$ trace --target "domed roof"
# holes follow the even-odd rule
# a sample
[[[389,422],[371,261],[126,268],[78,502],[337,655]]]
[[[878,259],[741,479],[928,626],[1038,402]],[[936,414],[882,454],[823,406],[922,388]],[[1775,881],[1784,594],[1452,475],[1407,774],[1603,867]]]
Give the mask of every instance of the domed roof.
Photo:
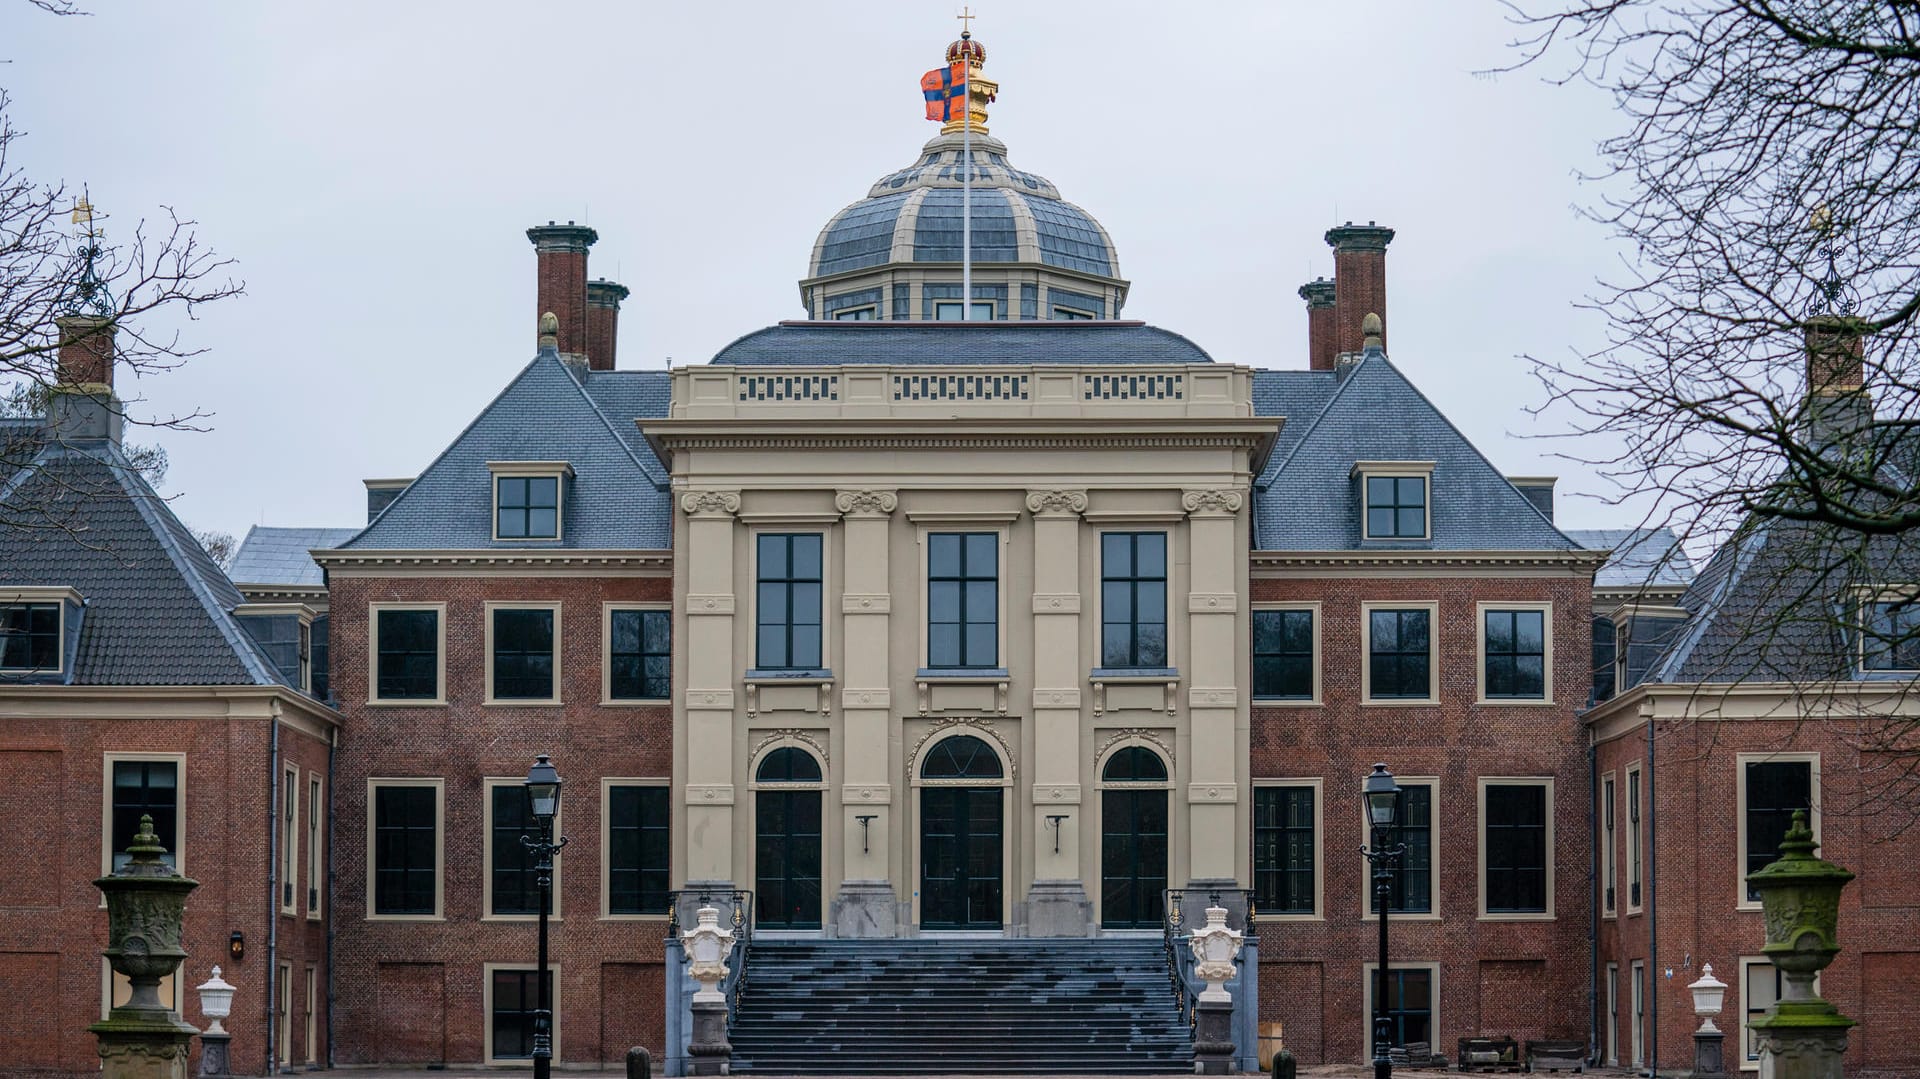
[[[882,177],[863,199],[843,209],[829,221],[817,239],[807,276],[820,277],[900,262],[960,263],[963,135],[946,133],[928,141],[916,163]],[[1105,229],[1085,210],[1061,199],[1057,188],[1045,178],[1009,166],[1003,141],[977,132],[972,137],[972,255],[975,263],[1036,263],[1103,277],[1120,278],[1116,251]]]

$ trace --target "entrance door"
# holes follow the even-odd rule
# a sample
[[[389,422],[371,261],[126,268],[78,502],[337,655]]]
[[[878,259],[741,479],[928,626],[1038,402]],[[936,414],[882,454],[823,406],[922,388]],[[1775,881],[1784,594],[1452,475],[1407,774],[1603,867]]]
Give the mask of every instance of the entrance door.
[[[924,929],[998,929],[1002,924],[1003,790],[1000,786],[955,785],[923,786],[920,795],[922,868],[921,887],[921,924]],[[999,759],[984,741],[969,735],[955,735],[935,745],[922,768],[922,779],[951,780],[997,779],[1003,774]]]
[[[760,927],[780,929],[816,929],[821,927],[821,846],[822,794],[818,787],[764,787],[756,792],[756,921]],[[817,761],[800,749],[783,746],[769,754],[755,774],[759,783],[819,782],[821,775]]]
[[[1108,928],[1156,928],[1162,925],[1168,862],[1168,792],[1164,787],[1130,786],[1134,783],[1165,783],[1167,776],[1164,761],[1145,747],[1133,746],[1120,748],[1108,761],[1101,775],[1104,783],[1130,785],[1108,787],[1102,791],[1102,926]]]

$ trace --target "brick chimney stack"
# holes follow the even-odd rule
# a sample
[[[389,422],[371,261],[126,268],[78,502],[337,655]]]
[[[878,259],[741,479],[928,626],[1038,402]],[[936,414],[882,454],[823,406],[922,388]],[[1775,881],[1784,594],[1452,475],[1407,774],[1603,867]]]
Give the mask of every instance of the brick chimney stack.
[[[588,276],[587,265],[589,248],[597,241],[597,231],[570,221],[566,225],[548,224],[527,229],[527,235],[537,251],[536,316],[552,311],[558,318],[558,349],[563,360],[585,365],[589,352]]]
[[[1373,221],[1362,227],[1349,222],[1326,231],[1325,240],[1333,249],[1335,258],[1333,332],[1335,354],[1357,352],[1364,348],[1362,322],[1368,313],[1379,315],[1382,321],[1381,346],[1385,347],[1386,284],[1385,251],[1395,234],[1393,229],[1379,226]]]
[[[615,369],[618,315],[621,303],[631,294],[628,288],[610,280],[596,279],[588,282],[586,287],[587,319],[586,349],[589,370],[608,371]]]
[[[57,383],[64,386],[88,386],[103,385],[111,389],[113,381],[115,323],[111,319],[95,315],[69,315],[56,318],[55,322],[59,333],[57,360]]]
[[[74,446],[105,444],[117,446],[121,441],[124,419],[113,389],[114,345],[114,321],[107,317],[91,315],[70,315],[57,318],[58,338],[56,382],[49,400],[45,427],[49,437],[60,444]]]
[[[1306,301],[1308,315],[1309,349],[1310,370],[1330,371],[1335,369],[1337,352],[1335,338],[1336,291],[1334,282],[1324,277],[1320,277],[1300,287],[1297,294]]]
[[[1804,335],[1808,392],[1805,406],[1810,439],[1818,445],[1843,440],[1870,428],[1874,420],[1872,396],[1866,387],[1864,365],[1865,342],[1864,321],[1855,317],[1828,314],[1812,316],[1805,325]]]

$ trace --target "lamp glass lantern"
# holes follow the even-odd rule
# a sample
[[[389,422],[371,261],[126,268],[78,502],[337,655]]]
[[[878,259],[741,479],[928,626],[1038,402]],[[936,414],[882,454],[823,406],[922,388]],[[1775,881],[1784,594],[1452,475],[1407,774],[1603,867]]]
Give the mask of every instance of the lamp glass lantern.
[[[1394,826],[1401,789],[1392,774],[1384,763],[1376,763],[1364,784],[1364,794],[1371,823],[1376,829],[1388,829]]]
[[[556,769],[551,762],[549,755],[540,754],[530,769],[525,782],[531,815],[537,820],[548,823],[557,815],[562,785],[562,781]]]

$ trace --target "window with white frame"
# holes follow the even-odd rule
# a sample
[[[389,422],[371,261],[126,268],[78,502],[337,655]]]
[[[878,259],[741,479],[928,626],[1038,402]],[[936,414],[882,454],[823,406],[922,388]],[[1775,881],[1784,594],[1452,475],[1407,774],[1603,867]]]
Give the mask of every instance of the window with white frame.
[[[1402,844],[1406,848],[1391,868],[1390,915],[1435,913],[1436,780],[1401,778],[1394,827],[1385,838],[1387,845]],[[1363,878],[1367,882],[1365,911],[1371,916],[1378,912],[1378,896],[1371,883],[1371,867]],[[1374,831],[1369,823],[1363,832],[1372,843]]]
[[[1358,481],[1362,535],[1364,540],[1420,540],[1429,538],[1431,533],[1431,462],[1362,461],[1354,465],[1353,472]]]
[[[999,667],[998,636],[999,533],[993,532],[943,533],[928,533],[927,576],[927,668],[935,670],[993,669]]]
[[[1508,607],[1484,605],[1481,609],[1482,684],[1481,693],[1484,699],[1497,701],[1520,700],[1545,702],[1550,696],[1550,671],[1549,610],[1545,605]]]
[[[486,1004],[487,1062],[531,1059],[536,1017],[543,995],[552,1018],[550,1034],[555,1059],[560,1055],[560,1008],[555,990],[560,981],[557,967],[549,967],[544,979],[538,981],[535,969],[529,966],[487,964]]]
[[[1432,671],[1434,660],[1432,625],[1435,618],[1435,605],[1363,604],[1366,642],[1365,661],[1365,699],[1374,702],[1427,702],[1435,699]]]
[[[934,305],[935,319],[941,321],[957,321],[965,319],[971,321],[992,321],[995,316],[995,302],[974,300],[969,307],[960,301],[953,301],[937,301]]]
[[[1619,970],[1617,962],[1608,962],[1606,966],[1604,1023],[1605,1029],[1604,1063],[1608,1066],[1617,1066],[1619,1062],[1618,1045],[1618,980]]]
[[[444,786],[441,780],[377,779],[368,781],[371,806],[369,814],[369,916],[376,918],[438,918],[442,912],[443,810]]]
[[[1739,961],[1739,982],[1738,986],[1740,1015],[1740,1069],[1746,1071],[1758,1070],[1760,1063],[1760,1047],[1757,1033],[1750,1024],[1761,1017],[1785,994],[1785,976],[1765,956],[1742,956]],[[1814,993],[1820,992],[1820,976],[1815,974]]]
[[[522,837],[539,838],[538,826],[531,814],[530,800],[524,781],[515,777],[485,780],[487,840],[485,854],[487,869],[485,912],[488,917],[537,917],[541,908],[541,893],[535,859]],[[548,893],[548,915],[557,915],[558,867],[557,858]],[[557,818],[553,834],[559,834]]]
[[[1300,701],[1317,700],[1317,666],[1316,610],[1310,607],[1281,609],[1257,609],[1252,612],[1253,631],[1252,638],[1253,696],[1258,699]]]
[[[374,639],[372,643],[372,700],[376,703],[431,704],[444,701],[445,633],[444,609],[438,604],[375,606],[370,610]]]
[[[1862,670],[1868,673],[1908,673],[1920,671],[1920,596],[1903,592],[1867,596],[1861,604],[1859,661]]]
[[[1102,637],[1101,666],[1108,668],[1162,668],[1168,663],[1167,632],[1167,534],[1163,532],[1108,532],[1101,535]]]
[[[1481,888],[1482,916],[1491,917],[1552,916],[1553,786],[1551,779],[1483,779],[1480,784],[1481,816]]]
[[[558,604],[488,603],[488,700],[547,703],[559,701],[560,635],[560,608]]]
[[[1264,916],[1313,916],[1319,914],[1319,790],[1317,784],[1279,784],[1254,788],[1253,857],[1255,908]]]
[[[1602,777],[1600,795],[1600,813],[1603,837],[1602,887],[1603,891],[1602,914],[1611,915],[1617,913],[1617,852],[1616,839],[1617,827],[1616,780],[1612,772]]]
[[[666,914],[670,881],[670,828],[671,800],[669,787],[661,783],[609,781],[605,784],[606,842],[605,862],[606,914],[630,916]]]
[[[1382,1011],[1389,1024],[1389,1045],[1402,1048],[1412,1042],[1435,1043],[1439,1025],[1438,964],[1417,963],[1389,964],[1385,999]],[[1364,966],[1366,1015],[1372,1017],[1379,980],[1377,964],[1367,962]],[[1373,1038],[1372,1021],[1368,1018],[1366,1044],[1371,1045]]]
[[[764,533],[757,536],[756,583],[756,667],[765,670],[816,670],[823,666],[823,536],[818,533]]]
[[[499,540],[554,540],[561,538],[566,480],[573,472],[565,461],[513,462],[496,461],[487,463],[493,475],[494,511],[494,539]]]
[[[1817,758],[1810,754],[1752,755],[1742,754],[1736,759],[1739,766],[1739,828],[1742,853],[1740,871],[1742,878],[1778,859],[1795,810],[1809,811],[1809,828],[1814,828]],[[1744,882],[1740,892],[1744,905],[1759,905],[1759,893]]]
[[[1626,775],[1627,821],[1627,907],[1630,913],[1639,911],[1641,907],[1642,873],[1642,816],[1641,771],[1636,764],[1628,767]]]
[[[298,882],[299,813],[301,802],[300,775],[298,767],[288,767],[283,771],[280,797],[281,805],[281,850],[280,911],[285,914],[295,914],[298,908],[299,886]]]
[[[12,673],[62,670],[62,605],[58,602],[0,602],[0,671]]]
[[[182,789],[185,759],[182,754],[108,754],[105,761],[107,785],[103,861],[109,872],[119,872],[131,859],[127,851],[140,829],[142,817],[151,817],[154,833],[165,848],[160,861],[184,873],[181,853],[185,836]]]
[[[322,778],[310,772],[307,796],[307,914],[309,918],[321,917],[321,895],[323,886],[324,864],[322,853],[322,818],[324,807]]]
[[[1635,960],[1630,963],[1630,1005],[1631,1011],[1630,1034],[1631,1065],[1636,1068],[1644,1065],[1645,1058],[1646,1016],[1646,973],[1644,961]]]
[[[671,692],[671,611],[665,608],[615,608],[609,609],[607,617],[607,695],[610,700],[667,700]]]

